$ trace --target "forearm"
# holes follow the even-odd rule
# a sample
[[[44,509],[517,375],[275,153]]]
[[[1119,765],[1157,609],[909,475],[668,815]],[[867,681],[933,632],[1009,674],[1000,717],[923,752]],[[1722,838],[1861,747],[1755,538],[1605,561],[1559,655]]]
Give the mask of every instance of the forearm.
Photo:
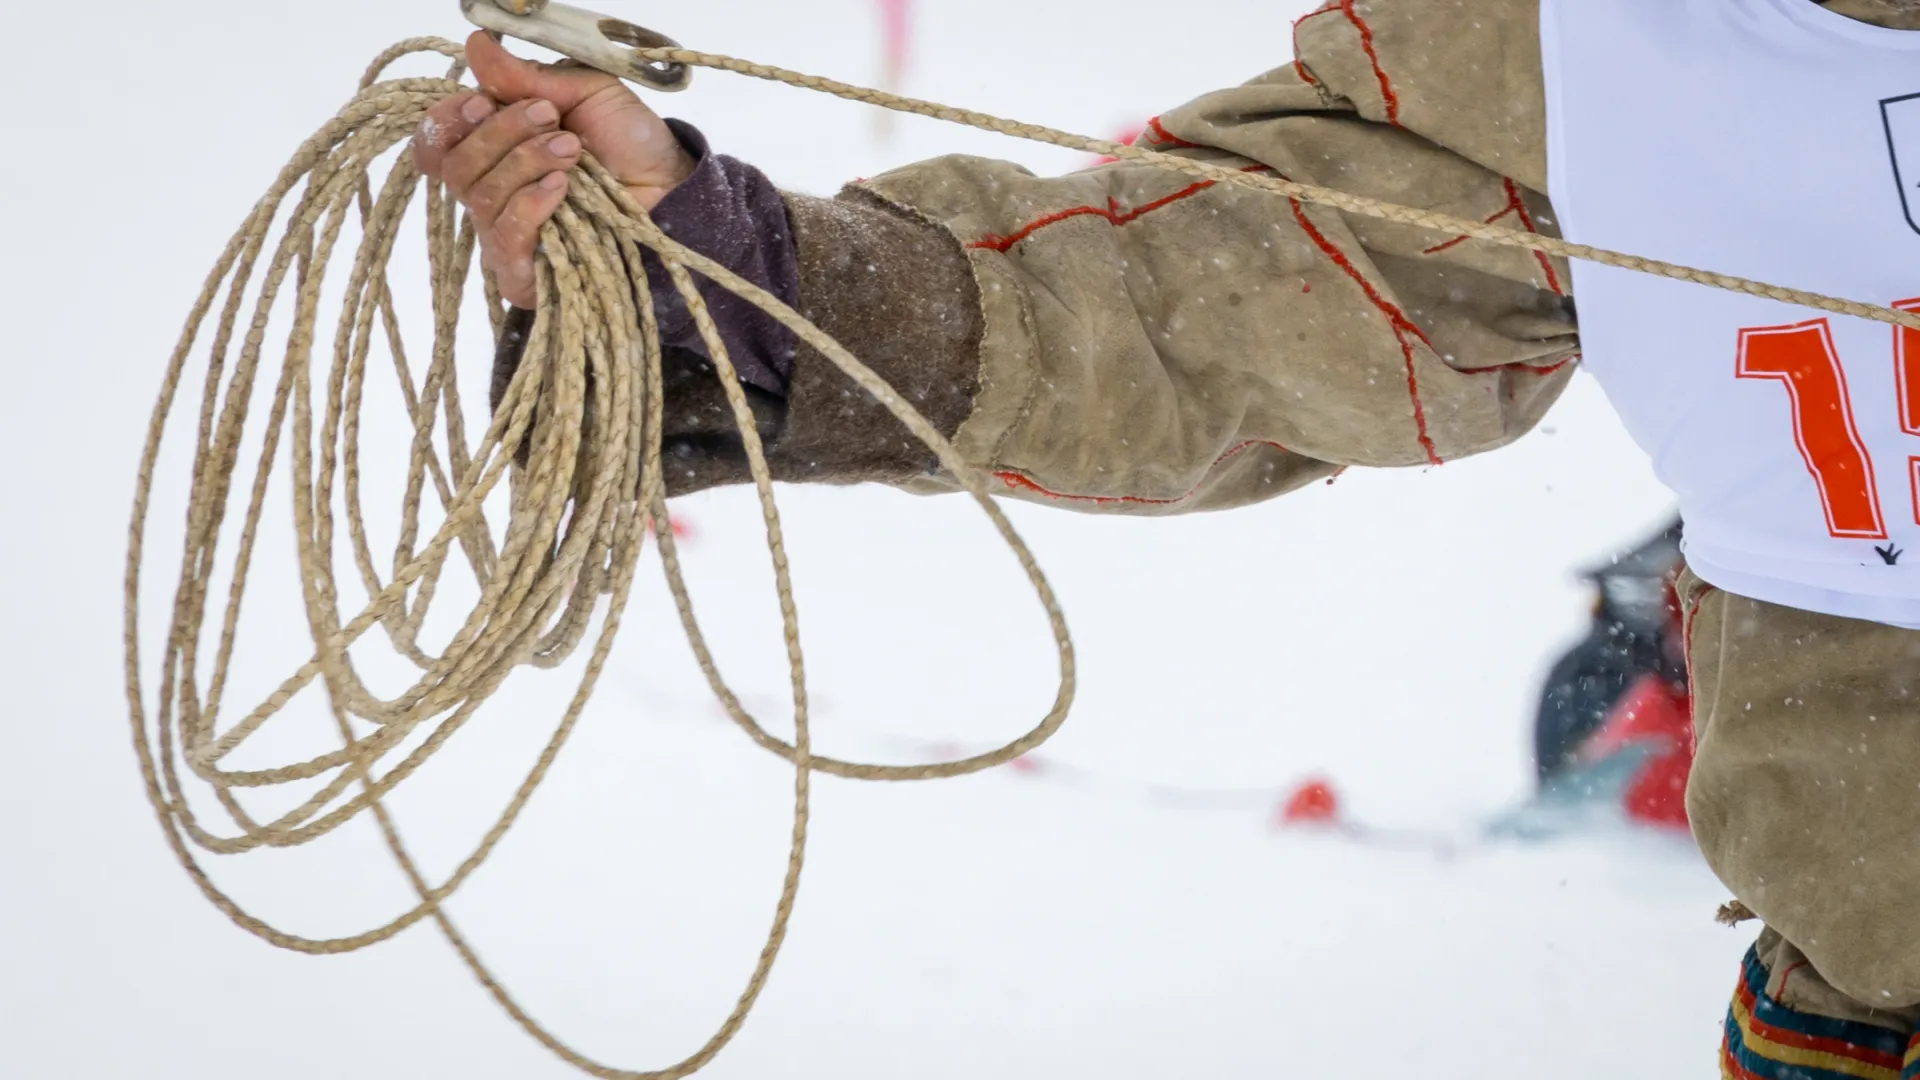
[[[1563,387],[1576,345],[1565,268],[1532,255],[1344,216],[1235,186],[1206,184],[1159,167],[1121,164],[1045,180],[1007,163],[949,157],[901,169],[826,200],[777,195],[755,172],[742,183],[754,200],[710,199],[715,214],[678,217],[692,200],[662,203],[662,226],[739,270],[791,265],[797,281],[788,300],[892,382],[1006,492],[1085,508],[1161,513],[1239,505],[1292,489],[1348,466],[1430,465],[1505,444],[1533,425]],[[1552,227],[1544,200],[1544,139],[1534,0],[1486,0],[1484,19],[1463,20],[1415,0],[1377,0],[1332,8],[1301,23],[1300,62],[1169,113],[1148,136],[1157,148],[1515,227]],[[915,490],[951,490],[927,449],[827,362],[803,347],[787,358],[737,316],[728,349],[765,407],[764,428],[777,478],[827,482],[882,481]],[[678,343],[669,442],[679,441],[677,491],[746,479],[728,411],[688,341]],[[719,218],[730,214],[755,240],[730,246]],[[779,380],[754,378],[756,355]]]
[[[686,124],[667,122],[698,163],[693,175],[655,207],[654,218],[665,233],[783,300],[834,338],[845,341],[945,435],[951,437],[971,409],[977,383],[982,304],[967,260],[946,228],[855,190],[836,200],[782,193],[755,168],[711,151],[703,135]],[[791,481],[910,484],[933,473],[936,457],[855,383],[759,308],[697,275],[695,279],[755,411],[776,477]],[[669,491],[674,494],[750,480],[731,407],[716,380],[707,345],[659,259],[648,256],[647,267],[663,344],[668,411],[664,431]],[[524,352],[534,313],[510,310],[497,345],[491,391],[496,410]]]

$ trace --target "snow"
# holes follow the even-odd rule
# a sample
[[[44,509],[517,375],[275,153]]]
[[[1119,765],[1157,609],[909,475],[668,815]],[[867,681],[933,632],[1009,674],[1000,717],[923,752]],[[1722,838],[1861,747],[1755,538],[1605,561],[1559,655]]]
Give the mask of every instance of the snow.
[[[261,946],[207,906],[172,862],[149,816],[130,752],[121,690],[120,573],[134,465],[161,366],[206,265],[293,147],[337,107],[370,55],[402,36],[462,33],[450,0],[331,6],[323,24],[295,5],[219,0],[182,6],[107,0],[89,6],[14,5],[0,187],[13,238],[0,277],[10,382],[0,406],[7,457],[0,647],[11,683],[0,779],[0,1069],[5,1078],[563,1077],[570,1073],[509,1025],[427,927],[373,952],[318,961]],[[1273,831],[1261,807],[1187,811],[1006,772],[934,786],[818,785],[812,854],[788,951],[754,1017],[713,1077],[1374,1076],[1414,1069],[1437,1080],[1707,1075],[1744,936],[1712,924],[1724,893],[1681,840],[1617,832],[1540,845],[1473,846],[1451,858]],[[1507,452],[1434,470],[1362,475],[1234,514],[1130,522],[1017,505],[1013,515],[1060,590],[1082,658],[1080,705],[1050,756],[1104,776],[1206,789],[1286,788],[1307,775],[1331,775],[1363,822],[1464,834],[1527,792],[1527,720],[1539,673],[1585,618],[1574,572],[1659,526],[1670,504],[1584,376],[1542,430]],[[611,675],[552,779],[499,854],[450,907],[532,1012],[603,1060],[652,1069],[692,1052],[727,1012],[759,949],[782,870],[792,776],[721,721],[707,701],[650,560]],[[824,753],[886,757],[902,739],[975,744],[1013,737],[1045,712],[1054,678],[1045,626],[1015,567],[965,500],[783,489]],[[1177,23],[1141,0],[922,0],[911,93],[1099,134],[1285,61],[1298,0],[1188,0]],[[705,72],[671,110],[788,185],[814,191],[936,152],[1010,155],[1043,172],[1078,167],[1078,156],[906,118],[880,146],[869,110]],[[457,862],[520,778],[572,688],[564,673],[526,675],[395,808],[432,871]],[[777,728],[785,673],[753,500],[729,491],[685,500],[695,594],[731,678]],[[879,65],[879,24],[865,0],[742,0],[616,12],[702,47],[862,81]],[[265,915],[309,935],[362,929],[404,908],[408,894],[366,827],[311,849],[215,863],[215,875]],[[249,611],[260,682],[275,678],[305,632],[283,596]],[[171,572],[161,551],[149,605]]]

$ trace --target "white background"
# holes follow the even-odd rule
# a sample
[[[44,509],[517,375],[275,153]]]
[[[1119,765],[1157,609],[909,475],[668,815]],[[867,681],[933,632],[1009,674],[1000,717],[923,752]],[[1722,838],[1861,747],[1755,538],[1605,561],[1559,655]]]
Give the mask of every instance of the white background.
[[[270,950],[209,909],[171,860],[146,806],[130,750],[121,672],[121,567],[135,462],[161,367],[206,266],[293,148],[340,105],[369,56],[402,36],[464,33],[451,0],[315,5],[223,0],[188,3],[8,4],[0,183],[4,223],[1,521],[0,1078],[562,1077],[569,1073],[509,1025],[426,927],[374,952],[322,961]],[[1707,1075],[1744,938],[1711,923],[1723,894],[1681,840],[1619,835],[1472,850],[1452,860],[1271,831],[1264,811],[1184,812],[1003,774],[926,787],[820,784],[811,864],[786,959],[717,1077],[1424,1076],[1483,1080]],[[1117,778],[1209,788],[1284,787],[1311,773],[1332,775],[1361,821],[1464,832],[1527,793],[1529,717],[1543,665],[1582,628],[1585,598],[1574,572],[1659,526],[1669,504],[1584,376],[1542,430],[1493,458],[1389,475],[1355,475],[1257,509],[1177,520],[1122,521],[1016,506],[1016,518],[1059,587],[1080,644],[1084,692],[1054,757]],[[651,1069],[690,1053],[727,1011],[758,950],[782,869],[791,777],[715,718],[648,561],[612,674],[529,816],[450,909],[532,1011],[602,1060]],[[981,744],[1025,730],[1052,697],[1048,639],[1017,572],[968,503],[866,491],[783,491],[825,752],[884,757],[894,736]],[[912,93],[1100,135],[1287,61],[1299,0],[921,0]],[[1079,167],[1077,156],[908,119],[883,143],[867,109],[707,72],[666,107],[788,186],[815,192],[935,152],[1008,155],[1046,172]],[[571,688],[565,674],[528,674],[394,804],[435,873],[459,859],[524,772]],[[731,675],[777,727],[784,672],[752,500],[734,491],[686,500],[694,583]],[[609,6],[698,47],[863,81],[878,70],[878,24],[866,0]],[[215,863],[214,873],[261,913],[303,934],[350,933],[402,911],[409,896],[366,827],[310,849]],[[304,655],[284,563],[268,560],[241,667],[268,686]],[[159,611],[172,573],[162,541],[147,604]],[[484,341],[464,366],[469,387],[484,385]],[[170,507],[153,526],[160,541],[180,528]]]

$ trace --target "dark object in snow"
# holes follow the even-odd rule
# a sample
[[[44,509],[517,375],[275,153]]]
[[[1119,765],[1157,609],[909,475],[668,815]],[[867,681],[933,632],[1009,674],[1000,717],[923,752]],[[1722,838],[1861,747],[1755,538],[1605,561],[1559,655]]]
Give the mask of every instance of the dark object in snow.
[[[1538,839],[1613,821],[1685,830],[1688,824],[1685,793],[1695,754],[1683,632],[1673,583],[1681,565],[1678,522],[1640,547],[1585,574],[1596,590],[1590,633],[1554,665],[1542,694],[1535,730],[1538,791],[1528,803],[1496,823],[1494,834]]]
[[[1672,583],[1680,564],[1680,525],[1676,522],[1640,547],[1583,575],[1595,588],[1593,617],[1587,637],[1565,654],[1553,667],[1542,695],[1535,726],[1535,756],[1537,779],[1544,785],[1582,760],[1582,751],[1629,692],[1648,676],[1660,677],[1684,694],[1686,682],[1685,659]]]

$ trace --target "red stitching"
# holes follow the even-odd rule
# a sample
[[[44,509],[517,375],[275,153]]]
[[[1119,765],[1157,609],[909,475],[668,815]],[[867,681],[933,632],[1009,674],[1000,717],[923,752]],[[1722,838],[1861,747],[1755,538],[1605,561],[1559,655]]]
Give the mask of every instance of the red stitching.
[[[1109,218],[1115,226],[1124,225],[1140,219],[1147,214],[1188,198],[1215,185],[1217,181],[1200,181],[1188,188],[1124,213],[1119,212],[1117,200],[1110,200],[1110,207],[1114,216]]]
[[[1467,241],[1469,237],[1462,235],[1441,244],[1422,250],[1421,255],[1433,255],[1450,249]],[[1493,223],[1505,214],[1504,210],[1502,214],[1488,220],[1489,225]]]
[[[1382,65],[1375,47],[1373,32],[1370,26],[1358,13],[1355,7],[1355,0],[1340,0],[1340,9],[1359,32],[1363,49],[1371,64],[1379,82],[1385,106],[1387,123],[1394,126],[1400,126],[1399,116],[1400,102],[1389,78]]]
[[[1422,255],[1430,255],[1445,251],[1466,242],[1470,237],[1461,235],[1443,243],[1424,250]],[[1516,208],[1510,201],[1508,206],[1491,216],[1483,219],[1486,224],[1496,224],[1504,218],[1515,212]]]
[[[1386,316],[1403,353],[1418,440],[1432,466],[1444,464],[1430,435],[1424,405],[1420,395],[1416,366],[1416,354],[1407,334],[1411,333],[1436,353],[1432,342],[1399,308],[1383,297],[1342,251],[1314,226],[1298,200],[1290,200],[1297,221],[1321,250],[1354,281],[1360,286],[1369,300]]]
[[[1200,148],[1200,144],[1181,139],[1173,135],[1162,125],[1161,117],[1155,116],[1148,119],[1148,129],[1152,134],[1156,143],[1178,149],[1191,149]]]
[[[985,248],[1004,253],[1040,229],[1077,216],[1099,216],[1111,219],[1111,211],[1088,206],[1081,206],[1040,218],[1008,237],[1002,237],[991,234],[968,245],[972,250]]]
[[[1295,20],[1292,25],[1293,42],[1295,51],[1294,67],[1299,77],[1309,85],[1320,86],[1319,82],[1305,66],[1300,58],[1299,39],[1299,30],[1302,24],[1314,17],[1331,13],[1340,9],[1330,6],[1326,6],[1302,16]]]
[[[1706,599],[1718,589],[1702,582],[1697,593],[1686,606],[1682,643],[1683,655],[1688,677],[1688,696],[1690,709],[1697,709],[1697,683],[1694,676],[1693,658],[1695,651],[1695,632],[1700,611]]]
[[[1516,183],[1510,178],[1506,178],[1504,182],[1510,198],[1510,204],[1517,213],[1528,232],[1537,234],[1538,230]],[[1556,295],[1565,296],[1565,292],[1549,257],[1545,252],[1535,251],[1534,253],[1545,274],[1549,287]]]
[[[1775,999],[1783,1004],[1788,982],[1793,974],[1811,962],[1803,960],[1789,966],[1780,976],[1778,993],[1774,995]]]
[[[990,234],[968,245],[972,249],[990,249],[1004,254],[1040,230],[1063,221],[1082,216],[1099,216],[1115,227],[1133,223],[1148,214],[1188,198],[1216,185],[1218,181],[1209,180],[1198,182],[1182,190],[1134,209],[1122,212],[1117,199],[1109,198],[1107,207],[1080,206],[1047,215],[1032,222],[1008,236]],[[1242,168],[1242,172],[1272,171],[1267,166],[1255,165]]]
[[[1361,288],[1371,303],[1386,316],[1403,353],[1419,443],[1431,465],[1445,464],[1431,437],[1418,382],[1414,347],[1409,334],[1437,353],[1432,341],[1402,310],[1387,300],[1344,254],[1310,221],[1298,199],[1289,199],[1297,221],[1315,244]],[[1114,226],[1125,225],[1155,211],[1204,191],[1218,181],[1201,181],[1180,191],[1130,211],[1121,212],[1118,201],[1110,197],[1106,208],[1083,206],[1048,214],[1008,236],[988,235],[968,245],[969,249],[990,249],[1004,254],[1045,227],[1080,216],[1099,216]],[[1242,172],[1274,171],[1261,164],[1243,167]]]
[[[1165,506],[1176,505],[1193,498],[1208,481],[1204,478],[1183,496],[1167,499],[1132,496],[1091,496],[1060,493],[1049,490],[1024,473],[1012,469],[995,472],[994,476],[1010,487],[1029,491],[1056,500],[1093,503],[1101,506],[1119,504]],[[1237,445],[1225,452],[1208,469],[1205,476],[1209,477],[1223,464],[1252,448],[1263,446],[1291,453],[1284,445],[1266,440],[1250,440]]]
[[[1518,186],[1511,178],[1502,178],[1508,199],[1506,207],[1490,217],[1483,219],[1489,225],[1494,224],[1511,214],[1516,215],[1529,233],[1538,234],[1538,229]],[[1534,254],[1545,276],[1549,289],[1559,296],[1567,295],[1550,258],[1543,252],[1535,251]],[[1469,237],[1463,235],[1424,250],[1422,255],[1433,255],[1450,249],[1467,241]]]
[[[1368,297],[1392,322],[1397,328],[1413,334],[1430,349],[1434,349],[1433,343],[1419,327],[1399,308],[1384,298],[1335,245],[1330,242],[1308,218],[1299,199],[1290,199],[1295,217],[1312,239],[1365,290]]]

